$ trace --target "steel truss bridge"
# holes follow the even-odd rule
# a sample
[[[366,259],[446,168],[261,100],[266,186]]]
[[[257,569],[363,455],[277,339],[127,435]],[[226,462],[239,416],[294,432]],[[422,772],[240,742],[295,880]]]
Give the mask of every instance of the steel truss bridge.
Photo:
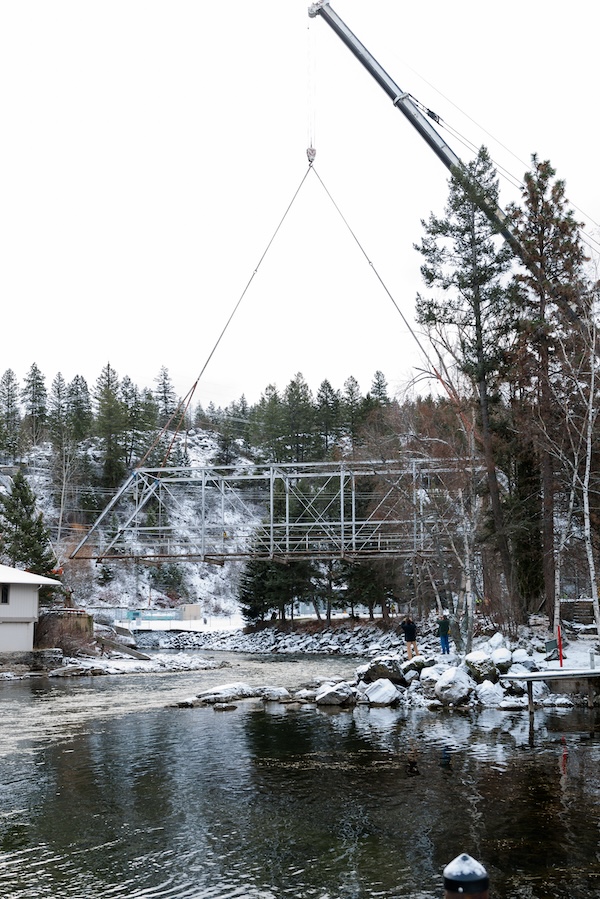
[[[224,467],[137,468],[132,473],[71,554],[71,558],[102,560],[130,559],[153,564],[185,560],[222,564],[226,561],[253,559],[288,561],[294,559],[355,560],[386,556],[408,558],[433,554],[432,536],[441,526],[439,508],[432,512],[430,498],[436,484],[467,477],[463,459],[436,461],[413,458],[402,462],[348,461],[333,463],[241,465]]]

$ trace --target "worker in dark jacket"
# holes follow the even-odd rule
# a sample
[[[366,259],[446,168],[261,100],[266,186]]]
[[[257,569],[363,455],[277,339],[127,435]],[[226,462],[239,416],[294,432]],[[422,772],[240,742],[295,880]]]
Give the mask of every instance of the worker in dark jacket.
[[[449,615],[448,611],[444,611],[441,617],[437,618],[438,632],[442,654],[449,654],[450,650],[449,641],[449,632],[450,628]]]
[[[408,660],[412,659],[413,655],[419,655],[416,640],[417,627],[413,620],[407,615],[403,620],[400,625],[403,630],[407,653]]]

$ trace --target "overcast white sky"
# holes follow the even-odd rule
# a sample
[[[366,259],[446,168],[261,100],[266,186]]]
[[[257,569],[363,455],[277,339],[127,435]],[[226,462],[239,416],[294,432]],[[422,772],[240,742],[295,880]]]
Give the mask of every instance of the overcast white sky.
[[[421,236],[420,220],[444,208],[448,172],[321,18],[308,21],[306,0],[208,2],[204,0],[0,0],[0,179],[2,354],[0,373],[10,366],[20,380],[35,361],[50,383],[59,370],[67,380],[80,373],[92,385],[106,362],[141,386],[152,386],[162,364],[167,367],[178,392],[184,395],[194,383],[305,172],[309,128],[314,119],[317,170],[408,319],[420,284],[418,255],[411,247]],[[598,8],[584,0],[565,3],[530,0],[407,3],[390,0],[336,0],[331,5],[399,84],[477,145],[487,143],[495,160],[521,178],[533,151],[552,161],[583,218],[600,221],[600,183],[597,176]],[[299,370],[314,390],[326,376],[338,388],[352,374],[366,392],[377,369],[384,371],[393,392],[412,377],[420,356],[402,321],[311,172],[197,388],[196,401],[224,405],[243,394],[253,403],[270,381],[282,389]],[[314,42],[315,96],[307,88],[310,39]],[[454,137],[444,136],[464,160],[471,156]],[[507,184],[502,187],[502,204],[517,197]],[[509,155],[484,129],[521,160]]]

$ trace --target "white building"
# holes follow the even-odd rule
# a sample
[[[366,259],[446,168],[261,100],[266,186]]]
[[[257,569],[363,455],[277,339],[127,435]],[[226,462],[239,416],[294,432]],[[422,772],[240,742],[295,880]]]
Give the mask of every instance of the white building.
[[[45,586],[61,587],[59,581],[0,564],[0,652],[10,652],[29,651],[33,650],[34,626],[38,619],[38,592],[40,587]]]

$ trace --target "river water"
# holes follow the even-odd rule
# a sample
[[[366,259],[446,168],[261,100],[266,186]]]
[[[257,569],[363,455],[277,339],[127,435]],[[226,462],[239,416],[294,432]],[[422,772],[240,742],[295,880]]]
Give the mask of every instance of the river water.
[[[359,707],[347,712],[246,701],[230,712],[173,708],[171,704],[213,686],[233,681],[298,687],[326,675],[352,676],[358,660],[327,657],[283,658],[217,654],[233,667],[217,670],[65,680],[31,679],[0,684],[0,888],[4,899],[96,899],[175,897],[179,899],[347,899],[351,897],[429,899],[443,896],[441,873],[445,864],[464,850],[482,862],[490,875],[493,896],[509,899],[580,899],[600,896],[600,715],[598,711],[536,712],[532,730],[527,713],[400,711]]]

